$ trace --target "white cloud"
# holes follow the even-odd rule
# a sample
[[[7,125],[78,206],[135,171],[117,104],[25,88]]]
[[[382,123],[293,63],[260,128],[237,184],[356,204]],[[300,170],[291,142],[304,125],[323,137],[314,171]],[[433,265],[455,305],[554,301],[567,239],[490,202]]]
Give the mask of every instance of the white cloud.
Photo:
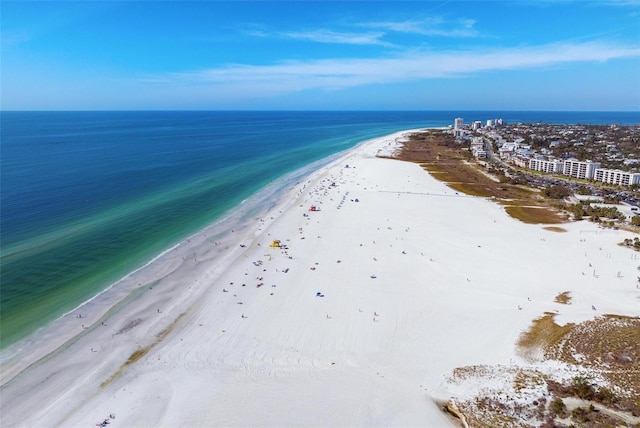
[[[281,37],[323,43],[363,45],[375,45],[391,47],[395,45],[382,39],[390,32],[413,34],[427,36],[456,37],[477,37],[481,34],[474,28],[476,21],[471,19],[461,19],[451,22],[435,17],[417,20],[372,22],[357,24],[358,27],[375,29],[380,31],[362,33],[352,32],[342,32],[325,29],[306,31],[296,31],[273,33]],[[257,37],[265,37],[274,35],[264,30],[257,29],[245,32],[246,34]]]
[[[602,62],[618,58],[640,57],[639,46],[618,46],[600,42],[562,43],[504,49],[450,51],[442,52],[424,51],[409,53],[397,57],[357,59],[333,59],[302,61],[286,61],[271,65],[234,64],[216,68],[155,76],[150,76],[146,83],[185,86],[205,86],[227,93],[281,94],[311,89],[334,90],[369,84],[380,84],[427,79],[465,76],[488,71],[541,68],[579,62]]]
[[[372,45],[391,46],[391,44],[381,40],[385,33],[381,32],[359,33],[346,33],[336,32],[329,30],[317,30],[317,31],[281,33],[281,35],[289,38],[305,40],[323,43],[348,44],[361,45]]]
[[[481,34],[474,28],[476,21],[471,19],[460,19],[453,22],[449,22],[437,17],[416,20],[396,21],[369,22],[360,25],[364,27],[382,29],[390,31],[430,36],[453,37],[477,37]]]
[[[605,0],[607,1],[603,1],[599,2],[600,5],[609,6],[616,6],[629,7],[627,6],[635,7],[639,7],[640,5],[640,0]]]

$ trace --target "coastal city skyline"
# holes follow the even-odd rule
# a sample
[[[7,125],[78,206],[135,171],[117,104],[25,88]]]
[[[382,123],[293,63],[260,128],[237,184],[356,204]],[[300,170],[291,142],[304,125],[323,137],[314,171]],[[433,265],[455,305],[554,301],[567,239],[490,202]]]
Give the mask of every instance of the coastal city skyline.
[[[445,2],[69,2],[28,2],[4,1],[2,18],[1,110],[461,110],[548,110],[637,111],[640,107],[640,30],[637,25],[640,1]]]

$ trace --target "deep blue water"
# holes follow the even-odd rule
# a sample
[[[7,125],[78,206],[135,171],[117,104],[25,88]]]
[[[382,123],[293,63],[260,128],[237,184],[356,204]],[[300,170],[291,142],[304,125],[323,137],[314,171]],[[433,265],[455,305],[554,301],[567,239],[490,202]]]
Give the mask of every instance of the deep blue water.
[[[0,227],[1,235],[0,344],[3,348],[91,297],[114,281],[148,261],[155,255],[220,217],[261,188],[288,173],[318,160],[352,147],[365,140],[404,129],[452,125],[454,117],[463,117],[466,122],[502,118],[508,123],[523,122],[602,124],[640,124],[640,113],[590,112],[1,112],[0,117]]]

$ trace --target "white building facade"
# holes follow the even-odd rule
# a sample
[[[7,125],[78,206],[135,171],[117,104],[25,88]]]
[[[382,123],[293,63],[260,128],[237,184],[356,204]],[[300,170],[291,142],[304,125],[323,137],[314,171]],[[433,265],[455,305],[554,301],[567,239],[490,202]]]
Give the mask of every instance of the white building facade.
[[[533,170],[540,171],[546,173],[559,173],[563,172],[564,162],[559,160],[549,160],[530,158],[528,164],[528,168]]]
[[[470,147],[470,151],[471,149],[473,155],[477,158],[486,158],[487,156],[485,149],[484,139],[481,137],[475,137],[471,139]]]
[[[569,159],[564,161],[562,174],[581,179],[587,179],[592,180],[595,175],[595,170],[601,167],[601,164],[597,162],[585,161],[580,161],[573,159]]]
[[[623,186],[629,186],[635,184],[640,184],[640,173],[632,173],[624,171],[599,168],[595,170],[594,179],[596,181],[611,184]]]

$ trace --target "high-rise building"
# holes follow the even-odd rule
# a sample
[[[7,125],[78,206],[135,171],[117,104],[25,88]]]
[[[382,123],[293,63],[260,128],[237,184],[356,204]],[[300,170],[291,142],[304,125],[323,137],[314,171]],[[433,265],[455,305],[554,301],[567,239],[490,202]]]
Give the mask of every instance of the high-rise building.
[[[592,180],[595,174],[595,170],[601,167],[601,164],[597,162],[591,162],[590,160],[584,161],[579,161],[575,159],[569,159],[564,161],[563,170],[563,174],[582,179],[587,179]]]
[[[528,160],[528,167],[531,169],[547,173],[559,173],[563,171],[563,162],[560,160],[548,160],[532,158]]]
[[[619,170],[603,169],[599,168],[595,170],[594,180],[600,182],[623,186],[629,186],[633,184],[640,184],[640,173],[633,173]]]
[[[454,129],[461,129],[463,126],[464,122],[463,118],[455,118],[454,123]]]

